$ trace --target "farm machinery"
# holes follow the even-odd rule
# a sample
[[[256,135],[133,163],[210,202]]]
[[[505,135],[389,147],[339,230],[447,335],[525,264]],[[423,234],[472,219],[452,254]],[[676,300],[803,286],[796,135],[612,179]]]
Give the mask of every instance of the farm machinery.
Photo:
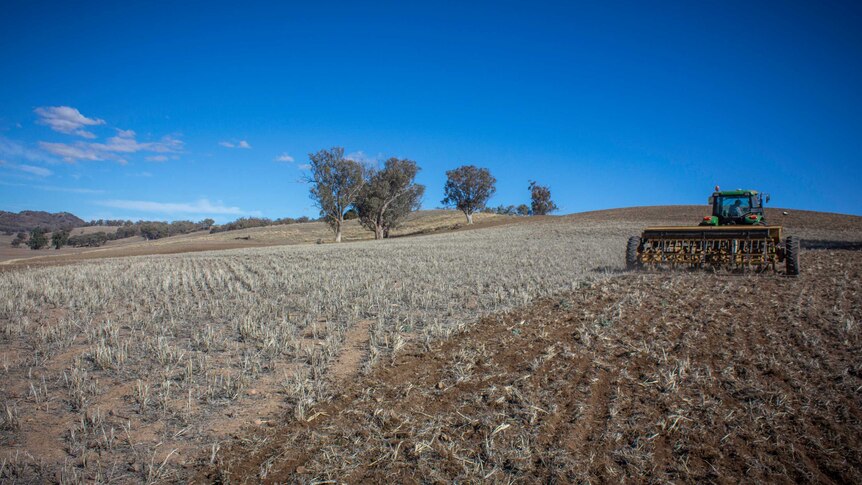
[[[627,269],[653,268],[685,268],[761,272],[769,270],[778,271],[779,263],[784,263],[785,274],[795,276],[799,274],[800,241],[795,235],[782,239],[782,226],[767,225],[764,215],[763,204],[769,201],[769,196],[754,190],[722,191],[716,186],[715,191],[709,199],[713,214],[707,216],[696,226],[679,226],[647,227],[640,236],[633,236],[628,241],[626,251]]]

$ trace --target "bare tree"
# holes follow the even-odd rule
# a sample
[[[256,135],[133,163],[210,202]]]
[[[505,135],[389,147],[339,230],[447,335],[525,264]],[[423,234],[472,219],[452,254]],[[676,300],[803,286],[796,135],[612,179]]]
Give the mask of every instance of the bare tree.
[[[416,184],[414,180],[416,175],[420,169],[414,160],[393,158],[386,160],[383,170],[370,171],[365,185],[355,205],[362,225],[375,233],[375,239],[381,239],[388,236],[390,230],[397,227],[411,211],[418,209],[425,189],[424,185]]]
[[[334,147],[328,150],[323,150],[309,155],[311,172],[306,181],[311,185],[310,196],[320,209],[321,218],[331,226],[335,233],[335,242],[341,242],[345,213],[356,200],[364,184],[364,169],[358,162],[344,158],[344,149],[340,147]]]
[[[533,215],[546,215],[555,211],[559,209],[551,199],[551,195],[549,187],[540,185],[534,181],[530,181],[528,187],[531,193],[531,210]]]
[[[467,165],[446,172],[447,180],[444,189],[445,197],[442,202],[445,205],[454,206],[465,214],[468,224],[472,224],[473,213],[482,210],[488,200],[495,192],[495,186],[496,180],[487,168],[481,168],[471,165]]]

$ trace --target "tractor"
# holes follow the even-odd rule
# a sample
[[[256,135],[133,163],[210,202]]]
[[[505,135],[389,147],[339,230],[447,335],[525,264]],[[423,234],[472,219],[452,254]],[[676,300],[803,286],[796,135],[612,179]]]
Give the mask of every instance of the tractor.
[[[763,206],[769,200],[769,196],[754,190],[742,190],[722,191],[716,186],[715,191],[709,198],[709,203],[712,207],[712,215],[706,217],[696,226],[667,226],[646,228],[641,235],[629,238],[626,250],[626,263],[628,270],[638,269],[681,268],[763,272],[769,270],[777,273],[780,263],[784,263],[784,274],[796,277],[800,272],[799,263],[800,241],[795,235],[782,239],[782,226],[773,226],[766,223]]]

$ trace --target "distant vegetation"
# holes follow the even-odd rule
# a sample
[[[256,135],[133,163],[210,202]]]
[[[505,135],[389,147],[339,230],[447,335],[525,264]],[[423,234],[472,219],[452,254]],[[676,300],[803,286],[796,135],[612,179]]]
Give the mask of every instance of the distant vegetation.
[[[131,237],[140,236],[148,240],[160,239],[166,237],[210,229],[215,222],[211,219],[205,219],[199,222],[194,222],[185,220],[169,222],[153,221],[140,221],[136,222],[103,220],[91,221],[88,226],[119,226],[115,232],[99,232],[77,235],[68,237],[66,244],[75,247],[98,247],[112,240],[123,239]]]
[[[312,222],[312,219],[304,216],[297,218],[281,218],[273,220],[266,218],[254,218],[250,217],[240,218],[232,222],[221,225],[214,226],[210,229],[210,233],[216,233],[236,230],[270,226],[275,225],[286,225],[291,224]]]
[[[375,234],[375,239],[383,239],[404,220],[409,213],[419,209],[425,190],[424,186],[415,182],[415,178],[420,169],[416,162],[408,159],[391,158],[386,161],[382,169],[365,165],[345,157],[343,147],[335,147],[310,154],[310,173],[306,180],[310,186],[310,196],[320,210],[320,219],[330,225],[335,235],[335,242],[341,242],[344,222],[357,216],[362,226]],[[496,191],[496,179],[487,168],[466,165],[446,172],[445,197],[442,202],[446,206],[456,208],[464,213],[468,224],[472,224],[473,214],[482,211],[508,215],[544,215],[556,211],[557,207],[551,199],[550,189],[533,181],[529,182],[531,205],[505,206],[489,209],[486,204]]]
[[[31,231],[30,236],[27,242],[28,246],[32,249],[36,250],[44,248],[48,245],[47,230],[42,228],[36,228]]]
[[[546,215],[559,210],[555,203],[551,199],[551,193],[549,187],[540,185],[534,181],[530,181],[528,189],[531,191],[531,214],[536,215]]]
[[[169,222],[160,221],[94,220],[83,223],[82,227],[116,227],[116,231],[102,231],[73,235],[70,228],[66,228],[50,231],[42,227],[35,228],[28,233],[21,231],[11,242],[12,247],[20,247],[23,243],[32,249],[42,249],[51,246],[59,250],[62,246],[81,247],[99,247],[110,241],[140,236],[148,240],[153,240],[207,230],[211,233],[215,233],[248,228],[311,222],[310,218],[304,216],[297,218],[281,218],[273,220],[266,218],[243,218],[221,225],[215,225],[213,219],[207,219],[197,222],[185,220]]]
[[[481,212],[503,215],[511,215],[526,216],[530,215],[531,211],[530,206],[525,204],[521,204],[517,206],[513,205],[502,205],[495,207],[485,207]]]
[[[361,226],[375,234],[375,239],[386,238],[403,223],[411,212],[420,209],[425,187],[414,180],[421,169],[415,161],[391,157],[379,168],[344,157],[344,147],[334,147],[309,154],[310,171],[306,181],[310,187],[310,196],[320,210],[319,221],[326,222],[335,233],[335,242],[341,242],[344,222],[357,218]],[[26,211],[17,214],[0,211],[0,230],[9,235],[20,232],[10,243],[14,248],[26,243],[31,249],[40,249],[50,245],[58,249],[64,246],[83,247],[98,247],[109,241],[138,236],[151,240],[206,230],[214,233],[268,226],[312,222],[309,217],[271,219],[256,217],[245,217],[217,226],[212,218],[196,222],[184,220],[174,222],[110,219],[100,219],[87,222],[69,213],[50,214],[46,212]],[[490,208],[486,204],[496,191],[496,179],[487,168],[465,165],[446,172],[443,205],[463,211],[468,225],[473,223],[473,213],[480,212],[524,216],[549,214],[559,209],[552,200],[550,188],[529,180],[531,204],[507,205]],[[116,227],[116,231],[102,231],[85,234],[71,235],[71,229],[77,227]]]

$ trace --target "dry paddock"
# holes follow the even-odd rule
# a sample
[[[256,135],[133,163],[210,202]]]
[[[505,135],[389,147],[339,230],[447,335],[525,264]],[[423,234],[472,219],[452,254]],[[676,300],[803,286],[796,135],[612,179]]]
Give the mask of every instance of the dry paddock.
[[[98,260],[63,266],[0,273],[0,480],[19,483],[273,481],[589,481],[596,482],[684,480],[859,481],[859,251],[806,249],[803,278],[741,277],[701,274],[626,274],[621,272],[624,243],[643,223],[570,217],[470,231],[340,245],[307,245]],[[798,229],[826,241],[862,241],[845,223],[843,230]]]

